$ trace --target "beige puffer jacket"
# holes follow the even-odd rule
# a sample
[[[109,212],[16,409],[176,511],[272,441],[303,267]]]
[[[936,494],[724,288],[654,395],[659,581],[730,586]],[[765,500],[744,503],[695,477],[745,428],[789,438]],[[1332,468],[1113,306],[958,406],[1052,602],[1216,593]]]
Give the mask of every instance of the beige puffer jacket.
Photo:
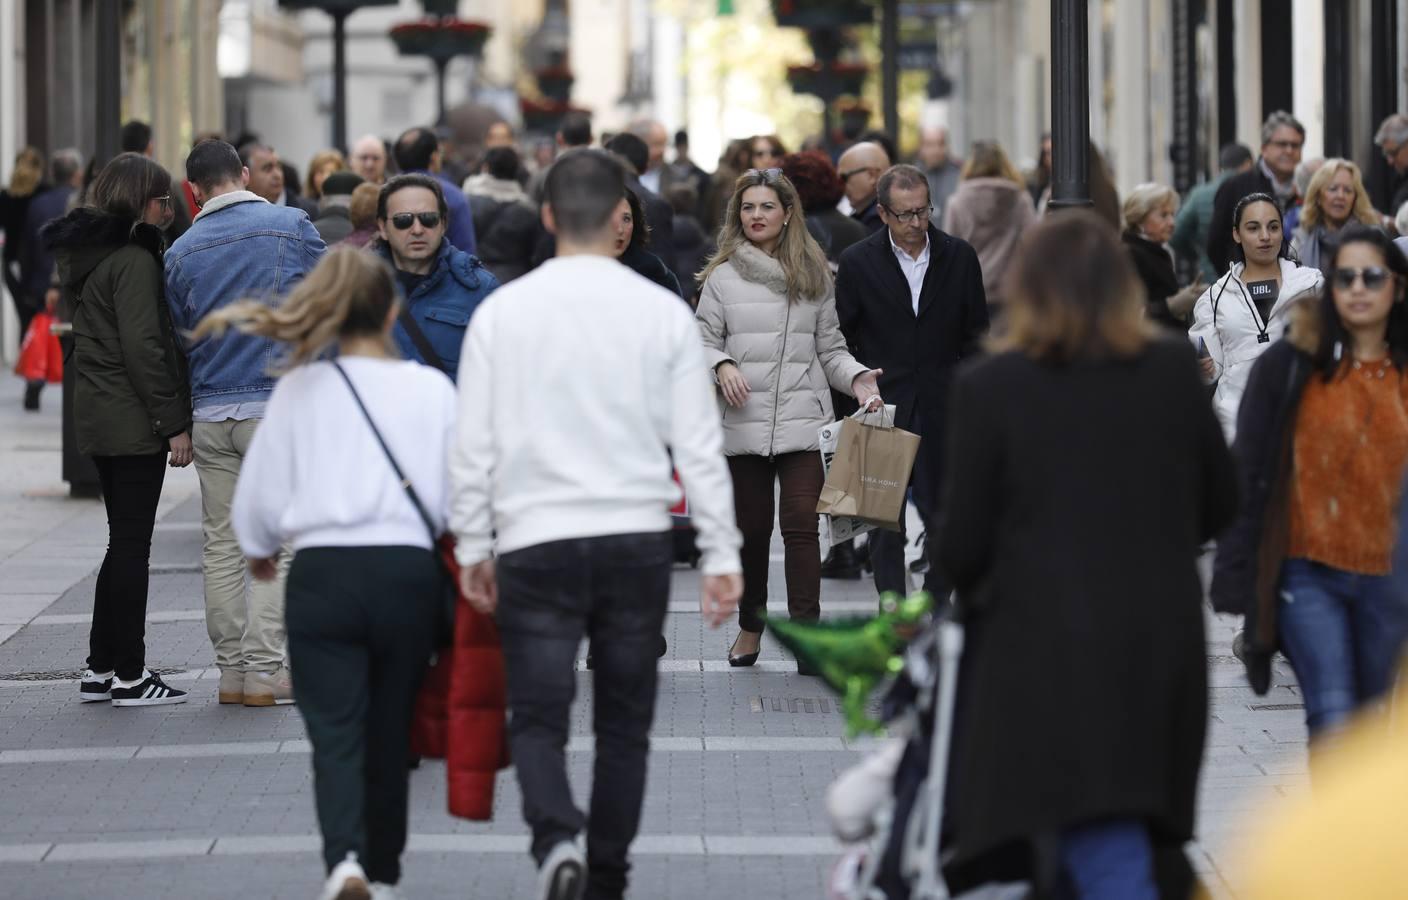
[[[729,407],[718,393],[723,419],[726,455],[770,455],[818,449],[817,428],[835,421],[828,388],[852,395],[852,380],[868,369],[849,354],[837,318],[833,291],[818,301],[788,302],[782,264],[750,244],[744,244],[709,276],[703,286],[697,314],[710,371],[723,362],[734,362],[750,386],[750,396],[742,408]]]

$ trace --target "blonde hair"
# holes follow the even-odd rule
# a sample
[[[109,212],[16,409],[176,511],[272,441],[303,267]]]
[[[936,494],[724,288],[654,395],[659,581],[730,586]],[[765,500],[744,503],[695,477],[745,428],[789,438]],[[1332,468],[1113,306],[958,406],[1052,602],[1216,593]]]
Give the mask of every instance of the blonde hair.
[[[1307,188],[1301,216],[1301,224],[1308,233],[1324,220],[1323,210],[1320,204],[1320,195],[1340,171],[1349,171],[1356,197],[1349,218],[1370,226],[1378,226],[1379,220],[1369,199],[1362,180],[1361,170],[1354,162],[1340,158],[1327,159],[1311,179]]]
[[[760,186],[774,190],[787,213],[789,222],[783,229],[775,256],[781,265],[786,278],[789,301],[822,299],[831,288],[831,273],[825,254],[806,228],[803,211],[796,189],[788,179],[777,170],[750,170],[737,178],[721,230],[718,249],[697,278],[702,284],[716,268],[731,258],[738,248],[748,242],[741,223],[741,196],[747,189]]]
[[[990,342],[995,351],[1016,351],[1041,362],[1058,364],[1133,357],[1155,338],[1155,327],[1144,317],[1145,291],[1114,230],[1096,212],[1075,209],[1046,219],[1026,231],[1005,277],[1005,330]]]
[[[331,171],[338,171],[346,169],[347,165],[343,154],[334,148],[317,152],[310,162],[305,179],[304,192],[306,196],[315,199],[321,199],[321,189],[315,185],[315,177],[320,170],[332,166]]]
[[[989,141],[977,141],[971,146],[969,156],[961,172],[961,181],[982,177],[994,177],[1006,179],[1020,185],[1025,185],[1024,179],[999,144]]]
[[[359,229],[374,225],[376,221],[376,213],[381,189],[379,185],[367,182],[359,185],[353,190],[349,205],[349,216],[354,228]]]
[[[1137,233],[1144,219],[1155,211],[1167,205],[1176,213],[1179,205],[1179,196],[1170,186],[1150,182],[1140,184],[1133,188],[1124,201],[1122,211],[1125,226],[1128,231]]]
[[[258,300],[239,301],[204,317],[191,333],[192,340],[222,336],[229,328],[248,335],[266,337],[291,345],[288,353],[274,370],[277,375],[319,358],[340,339],[352,337],[384,335],[385,324],[397,302],[395,283],[389,267],[377,256],[352,247],[334,247],[276,309]],[[388,340],[388,350],[395,354]]]
[[[44,160],[40,151],[31,146],[26,146],[17,155],[10,179],[8,191],[12,196],[19,198],[31,195],[42,181],[44,173]]]

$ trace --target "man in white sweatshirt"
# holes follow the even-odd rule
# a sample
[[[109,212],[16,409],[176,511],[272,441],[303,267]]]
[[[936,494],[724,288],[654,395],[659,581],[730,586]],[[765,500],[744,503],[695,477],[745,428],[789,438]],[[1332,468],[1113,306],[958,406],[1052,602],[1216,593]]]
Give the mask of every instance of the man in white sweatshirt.
[[[669,595],[672,558],[669,509],[679,497],[671,478],[672,459],[688,493],[702,557],[701,613],[713,628],[733,615],[741,590],[740,545],[719,420],[695,323],[677,297],[645,280],[612,257],[627,205],[621,166],[601,151],[579,150],[561,156],[547,176],[543,223],[557,238],[557,258],[495,292],[479,306],[467,333],[460,366],[457,435],[451,454],[451,527],[457,537],[462,589],[477,610],[497,613],[507,668],[510,739],[543,900],[615,900],[625,892],[628,848],[638,831],[657,681],[656,656]],[[583,636],[593,645],[596,756],[590,816],[574,806],[564,766],[570,708],[575,692],[575,661]],[[585,859],[578,837],[586,830]]]

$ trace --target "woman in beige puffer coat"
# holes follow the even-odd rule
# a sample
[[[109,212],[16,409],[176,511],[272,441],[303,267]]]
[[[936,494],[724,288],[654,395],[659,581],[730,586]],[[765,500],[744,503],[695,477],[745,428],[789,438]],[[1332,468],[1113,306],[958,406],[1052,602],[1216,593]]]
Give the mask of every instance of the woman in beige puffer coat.
[[[718,251],[703,272],[704,281],[697,313],[708,362],[719,386],[725,446],[734,486],[736,517],[743,536],[744,589],[739,616],[741,632],[728,654],[731,665],[746,666],[756,662],[762,632],[774,511],[774,483],[780,481],[779,514],[784,542],[789,614],[794,619],[817,619],[820,613],[820,558],[816,506],[824,479],[817,430],[833,421],[830,388],[855,396],[863,403],[878,403],[877,370],[869,370],[850,355],[839,327],[830,272],[824,253],[807,231],[795,188],[778,170],[750,170],[738,179],[728,209]]]

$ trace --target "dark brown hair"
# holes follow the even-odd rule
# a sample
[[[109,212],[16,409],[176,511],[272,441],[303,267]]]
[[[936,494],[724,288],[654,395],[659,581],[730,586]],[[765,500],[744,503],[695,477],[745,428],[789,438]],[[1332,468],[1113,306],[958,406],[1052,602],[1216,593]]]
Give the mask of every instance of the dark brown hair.
[[[172,181],[170,175],[162,166],[141,154],[129,152],[120,154],[103,167],[88,191],[88,205],[117,217],[140,221],[150,200],[170,194]]]
[[[1005,330],[992,342],[995,351],[1015,350],[1041,362],[1059,364],[1129,357],[1138,353],[1155,334],[1144,318],[1145,291],[1114,230],[1101,217],[1090,211],[1072,210],[1048,218],[1026,231],[1004,281],[1007,301]]]

